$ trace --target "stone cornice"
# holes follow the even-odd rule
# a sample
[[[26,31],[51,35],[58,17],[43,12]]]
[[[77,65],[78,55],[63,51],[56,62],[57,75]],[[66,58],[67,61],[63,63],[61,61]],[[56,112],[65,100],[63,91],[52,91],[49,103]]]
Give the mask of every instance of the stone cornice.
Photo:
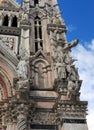
[[[1,34],[5,35],[3,34],[9,35],[20,36],[21,33],[21,29],[20,28],[12,27],[0,26],[0,34]]]

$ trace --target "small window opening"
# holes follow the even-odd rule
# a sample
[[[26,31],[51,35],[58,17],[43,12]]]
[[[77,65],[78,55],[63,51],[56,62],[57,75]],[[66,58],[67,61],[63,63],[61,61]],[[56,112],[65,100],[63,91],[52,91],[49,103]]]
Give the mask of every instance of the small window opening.
[[[41,48],[43,48],[43,45],[41,41],[40,44]]]
[[[43,45],[42,36],[42,28],[41,21],[40,17],[36,16],[34,20],[34,24],[35,38],[35,52],[37,52],[40,48],[43,49]]]
[[[8,15],[6,15],[5,17],[4,15],[3,26],[8,26],[9,20]]]
[[[42,30],[40,26],[39,29],[39,38],[42,39]]]
[[[37,39],[37,27],[35,25],[35,39]]]
[[[17,17],[15,15],[12,20],[12,25],[10,26],[14,27],[17,27]]]
[[[39,51],[38,50],[38,42],[35,42],[35,52]]]

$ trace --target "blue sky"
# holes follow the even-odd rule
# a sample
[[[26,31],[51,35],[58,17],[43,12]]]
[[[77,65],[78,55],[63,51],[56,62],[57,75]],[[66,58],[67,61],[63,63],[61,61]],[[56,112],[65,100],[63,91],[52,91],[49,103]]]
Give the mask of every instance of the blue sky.
[[[78,59],[77,63],[76,61],[76,65],[79,69],[79,71],[80,77],[83,81],[81,89],[81,100],[87,100],[88,102],[88,111],[89,115],[87,116],[87,120],[89,128],[89,130],[94,130],[94,0],[58,0],[59,6],[60,6],[60,10],[64,10],[63,11],[62,17],[64,18],[67,28],[67,38],[69,42],[75,39],[79,39],[80,41],[77,47],[76,47],[72,50],[72,54],[74,58]],[[20,1],[21,3],[21,0],[17,0]]]
[[[69,28],[70,29],[68,33],[68,39],[71,40],[75,38],[79,38],[79,40],[84,41],[89,41],[93,38],[91,37],[94,37],[94,29],[93,31],[94,27],[94,0],[58,0],[60,7],[60,9],[63,9],[64,13],[63,11],[63,15],[62,15],[65,20],[66,24]]]

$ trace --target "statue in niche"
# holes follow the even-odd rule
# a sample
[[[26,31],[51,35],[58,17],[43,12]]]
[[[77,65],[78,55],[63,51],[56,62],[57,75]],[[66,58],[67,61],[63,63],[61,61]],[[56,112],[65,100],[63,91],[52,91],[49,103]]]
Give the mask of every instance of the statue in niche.
[[[39,87],[44,87],[44,82],[43,69],[43,65],[41,64],[39,64],[38,69],[38,77],[39,83]]]
[[[28,73],[28,68],[26,60],[20,60],[20,62],[19,62],[17,67],[18,71],[18,77],[22,79],[27,79]]]

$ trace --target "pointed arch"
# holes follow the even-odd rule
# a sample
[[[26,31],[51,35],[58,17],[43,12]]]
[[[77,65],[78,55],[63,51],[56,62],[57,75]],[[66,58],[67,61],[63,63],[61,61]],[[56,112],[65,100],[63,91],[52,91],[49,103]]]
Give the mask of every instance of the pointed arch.
[[[32,76],[31,76],[34,80],[34,86],[33,84],[34,87],[32,88],[37,89],[42,89],[43,90],[48,89],[52,89],[52,75],[51,66],[47,60],[46,60],[45,56],[43,56],[41,52],[32,60],[33,61],[29,64],[31,65],[31,70]]]
[[[41,21],[42,20],[47,18],[47,12],[44,10],[39,8],[39,7],[37,7],[33,9],[32,8],[31,17],[34,19],[37,15],[40,19],[41,17]]]
[[[8,26],[9,22],[9,18],[7,14],[6,16],[4,16],[3,22],[3,26]]]
[[[17,27],[17,17],[15,15],[12,19],[12,23],[11,26],[13,27]]]
[[[8,60],[10,59],[8,59],[4,56],[0,54],[0,87],[2,91],[2,99],[7,99],[7,98],[12,96],[14,89],[13,91],[14,82],[14,78],[18,76],[17,75],[16,66],[12,63]]]

